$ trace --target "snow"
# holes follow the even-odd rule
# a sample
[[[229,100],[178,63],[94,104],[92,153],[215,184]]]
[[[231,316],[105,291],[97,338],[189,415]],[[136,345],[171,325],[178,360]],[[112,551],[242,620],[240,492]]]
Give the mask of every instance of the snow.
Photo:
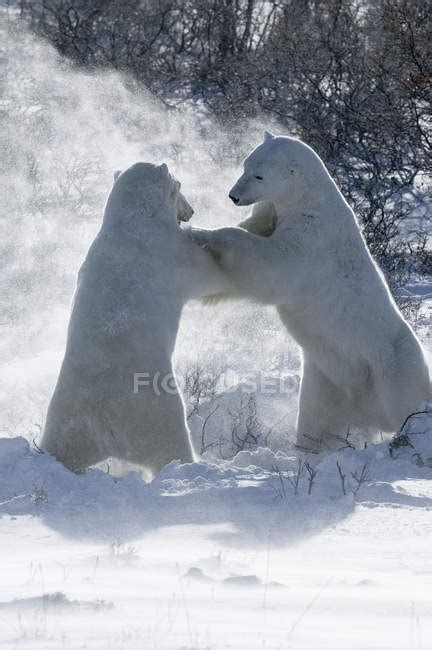
[[[10,602],[18,593],[36,601],[0,607],[2,638],[8,648],[189,648],[329,648],[388,649],[427,648],[430,635],[430,604],[431,566],[425,559],[425,540],[420,536],[430,533],[430,513],[420,512],[413,516],[412,511],[362,507],[356,516],[287,550],[270,542],[264,550],[221,548],[214,540],[224,527],[190,527],[178,525],[144,536],[136,546],[69,542],[67,546],[58,534],[43,527],[37,519],[25,519],[26,530],[11,519],[4,522],[0,539],[2,545],[14,542],[14,553],[2,575],[8,585],[18,584],[20,589],[7,587],[2,590],[4,602]],[[388,526],[399,531],[397,550]],[[28,536],[33,538],[32,555],[28,554]],[[51,593],[51,602],[40,598],[41,593]]]
[[[230,452],[231,411],[239,408],[245,384],[257,383],[257,416],[270,448],[246,449],[231,459],[221,460],[218,448],[210,448],[196,464],[170,463],[152,483],[145,483],[140,475],[110,462],[109,471],[122,471],[120,478],[107,473],[108,465],[76,476],[35,447],[60,364],[77,269],[99,225],[103,204],[112,182],[112,172],[137,160],[167,161],[181,179],[201,225],[212,227],[237,222],[246,215],[232,206],[225,193],[238,174],[231,141],[199,113],[196,120],[180,111],[168,114],[117,74],[85,75],[59,60],[53,50],[22,31],[6,34],[0,18],[0,48],[5,72],[2,107],[8,156],[1,170],[8,192],[3,195],[2,251],[5,273],[0,293],[2,335],[0,380],[0,647],[12,649],[195,650],[429,650],[432,637],[432,428],[430,412],[409,421],[406,430],[410,444],[394,447],[390,456],[388,440],[361,450],[347,448],[327,456],[302,456],[292,445],[300,369],[298,349],[286,337],[274,310],[234,302],[211,309],[191,302],[184,311],[175,354],[178,371],[210,362],[224,372],[215,396],[204,399],[200,412],[189,419],[198,450],[203,419],[218,404],[219,408],[207,424],[208,443],[226,436],[225,452]],[[405,295],[422,301],[416,327],[431,359],[432,282],[422,279],[405,287]],[[248,136],[235,141],[246,152],[261,136],[262,124],[243,125]],[[277,378],[285,390],[265,391],[266,380]],[[307,463],[317,472],[310,495]],[[345,495],[337,462],[345,479]]]
[[[190,649],[255,648],[426,648],[432,629],[432,561],[430,553],[432,526],[432,412],[427,412],[407,423],[409,445],[396,447],[391,455],[386,442],[360,450],[346,448],[323,457],[290,455],[261,448],[218,464],[203,462],[181,465],[174,460],[149,484],[133,471],[118,479],[96,468],[79,476],[68,471],[53,458],[36,450],[23,438],[0,439],[0,574],[3,580],[0,607],[0,640],[11,648],[177,648]],[[295,484],[299,461],[313,466],[317,473],[310,495],[307,470],[302,473],[297,490]],[[344,495],[337,462],[347,478]],[[367,474],[364,484],[356,481],[365,466]]]

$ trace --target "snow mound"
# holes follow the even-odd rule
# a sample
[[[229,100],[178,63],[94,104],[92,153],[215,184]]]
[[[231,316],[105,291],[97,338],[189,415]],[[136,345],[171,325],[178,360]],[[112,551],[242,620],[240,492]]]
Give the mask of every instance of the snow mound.
[[[42,609],[47,610],[48,608],[58,610],[82,610],[99,611],[102,609],[114,609],[112,604],[101,600],[89,601],[70,600],[63,592],[55,592],[53,593],[48,593],[38,596],[19,598],[4,602],[0,602],[0,610],[14,610],[22,612],[27,610]]]
[[[413,495],[404,488],[404,480],[413,478],[430,479],[432,463],[432,408],[426,408],[410,420],[402,433],[389,444],[383,443],[359,450],[348,447],[322,457],[312,454],[290,456],[264,448],[252,452],[243,451],[232,460],[218,465],[204,462],[181,465],[177,460],[169,463],[151,483],[145,484],[137,473],[133,472],[122,478],[115,478],[95,468],[82,475],[73,474],[52,457],[31,448],[24,438],[0,438],[0,515],[41,517],[45,523],[68,537],[125,541],[162,527],[191,523],[199,525],[229,522],[229,532],[220,533],[229,544],[264,543],[270,530],[277,531],[277,539],[282,543],[333,525],[350,514],[359,503],[365,506],[383,505],[432,507],[432,494]]]

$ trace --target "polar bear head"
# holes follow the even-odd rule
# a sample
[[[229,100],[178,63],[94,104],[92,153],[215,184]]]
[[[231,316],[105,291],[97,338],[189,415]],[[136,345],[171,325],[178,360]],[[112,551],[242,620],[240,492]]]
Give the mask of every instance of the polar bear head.
[[[324,178],[329,178],[328,172],[318,155],[306,144],[294,138],[285,136],[277,137],[265,131],[264,140],[244,161],[244,173],[230,191],[229,196],[234,203],[239,206],[244,206],[264,201],[269,201],[275,204],[280,203],[302,204],[306,206],[308,198],[316,191],[317,186],[321,186]]]
[[[182,185],[170,173],[165,163],[159,166],[149,163],[138,162],[122,172],[114,172],[114,184],[108,199],[105,211],[105,222],[126,224],[138,228],[141,222],[147,218],[157,218],[173,225],[180,221],[189,221],[194,211],[180,191]]]

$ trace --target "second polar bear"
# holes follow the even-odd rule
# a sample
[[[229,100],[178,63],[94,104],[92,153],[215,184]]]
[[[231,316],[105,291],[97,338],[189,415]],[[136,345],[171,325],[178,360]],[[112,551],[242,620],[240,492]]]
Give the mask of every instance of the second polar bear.
[[[239,206],[255,204],[251,218],[242,224],[243,228],[224,228],[212,231],[193,229],[191,233],[197,243],[204,244],[218,257],[220,266],[230,277],[240,294],[266,304],[275,304],[288,331],[302,348],[303,368],[297,424],[297,444],[305,448],[332,447],[353,427],[377,429],[390,432],[397,431],[406,417],[431,396],[429,374],[421,346],[413,331],[404,320],[392,298],[381,273],[370,255],[353,213],[319,157],[309,146],[291,137],[275,137],[266,132],[264,142],[245,159],[243,174],[230,192],[230,198]],[[274,232],[268,237],[257,236],[270,233],[275,222]]]
[[[183,401],[177,390],[171,360],[182,309],[187,300],[204,296],[208,291],[228,291],[230,286],[210,255],[196,246],[178,224],[178,219],[188,220],[193,212],[180,192],[180,183],[171,176],[166,165],[157,166],[138,162],[117,177],[108,200],[101,229],[91,247],[80,271],[68,332],[66,352],[54,394],[49,407],[41,446],[73,470],[81,470],[111,456],[144,466],[153,474],[173,458],[190,463],[194,457],[185,417]]]

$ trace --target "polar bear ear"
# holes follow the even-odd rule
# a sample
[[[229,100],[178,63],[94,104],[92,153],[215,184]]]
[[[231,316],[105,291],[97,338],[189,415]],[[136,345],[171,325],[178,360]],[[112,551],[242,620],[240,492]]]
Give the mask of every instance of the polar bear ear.
[[[266,130],[265,132],[264,130],[264,142],[266,142],[274,139],[275,136],[270,132]]]
[[[120,175],[121,175],[122,171],[120,170],[116,170],[113,175],[114,179],[114,183],[115,183]]]
[[[164,174],[168,176],[168,172],[169,173],[167,165],[164,163],[162,163],[159,167],[159,168]]]

